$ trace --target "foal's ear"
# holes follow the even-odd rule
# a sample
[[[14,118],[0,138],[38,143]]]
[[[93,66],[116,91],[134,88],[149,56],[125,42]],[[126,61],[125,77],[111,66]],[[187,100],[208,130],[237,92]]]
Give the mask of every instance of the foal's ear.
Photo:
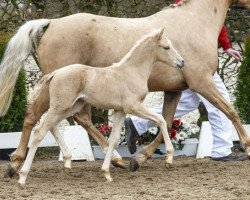
[[[161,30],[160,28],[158,32],[157,30],[157,34],[155,36],[156,39],[159,40],[160,40],[162,35],[163,35],[164,31],[164,28],[161,28]]]

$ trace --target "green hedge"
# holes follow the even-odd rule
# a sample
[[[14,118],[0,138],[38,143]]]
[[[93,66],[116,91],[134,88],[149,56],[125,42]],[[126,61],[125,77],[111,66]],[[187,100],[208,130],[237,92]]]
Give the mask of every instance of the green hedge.
[[[235,97],[236,96],[235,106],[238,111],[240,117],[243,122],[243,123],[250,124],[250,34],[249,34],[246,40],[245,45],[245,49],[243,62],[239,70],[237,82]]]
[[[10,132],[21,131],[23,126],[24,114],[26,109],[27,103],[27,91],[25,82],[26,80],[26,74],[24,70],[22,69],[17,80],[16,86],[15,88],[13,97],[12,102],[8,111],[6,115],[5,116],[0,118],[0,132]],[[5,48],[11,36],[8,34],[1,34],[0,39],[0,60],[1,62],[5,49]]]

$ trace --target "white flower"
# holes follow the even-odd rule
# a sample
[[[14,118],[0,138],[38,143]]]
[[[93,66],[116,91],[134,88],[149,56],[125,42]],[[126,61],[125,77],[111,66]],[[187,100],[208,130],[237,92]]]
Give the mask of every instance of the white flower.
[[[183,140],[187,138],[189,136],[183,131],[182,130],[179,134],[181,139],[182,137],[183,139]]]
[[[154,135],[156,135],[158,131],[158,128],[156,127],[151,127],[150,129],[149,127],[149,132],[153,134]]]
[[[187,134],[185,132],[181,131],[177,133],[176,135],[176,139],[179,143],[180,140],[185,140],[187,138]]]
[[[184,122],[183,121],[182,126],[184,129],[189,129],[190,124],[186,122]]]
[[[195,134],[199,132],[200,131],[200,127],[194,124],[191,126],[191,130],[193,134]]]

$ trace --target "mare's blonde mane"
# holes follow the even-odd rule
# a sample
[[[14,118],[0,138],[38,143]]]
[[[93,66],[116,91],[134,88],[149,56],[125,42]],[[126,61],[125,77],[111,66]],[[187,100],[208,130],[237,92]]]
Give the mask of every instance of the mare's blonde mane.
[[[170,5],[163,8],[162,10],[164,10],[170,8],[180,7],[184,4],[189,2],[190,1],[192,0],[182,0],[182,2],[177,4],[176,3],[174,4],[170,4]]]

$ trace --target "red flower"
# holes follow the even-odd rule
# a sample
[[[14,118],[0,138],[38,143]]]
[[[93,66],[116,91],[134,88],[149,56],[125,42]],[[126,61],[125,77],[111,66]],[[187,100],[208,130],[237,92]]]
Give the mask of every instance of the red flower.
[[[104,129],[100,129],[99,132],[102,134],[104,134],[105,130]]]
[[[169,133],[171,139],[175,137],[177,133],[177,130],[173,129],[171,129]]]
[[[105,131],[108,130],[110,131],[110,129],[108,125],[106,124],[104,124],[103,128]]]
[[[101,126],[99,122],[96,126],[97,128],[101,128]]]
[[[182,125],[182,123],[180,119],[174,119],[172,125],[173,123],[173,126],[177,127]]]

